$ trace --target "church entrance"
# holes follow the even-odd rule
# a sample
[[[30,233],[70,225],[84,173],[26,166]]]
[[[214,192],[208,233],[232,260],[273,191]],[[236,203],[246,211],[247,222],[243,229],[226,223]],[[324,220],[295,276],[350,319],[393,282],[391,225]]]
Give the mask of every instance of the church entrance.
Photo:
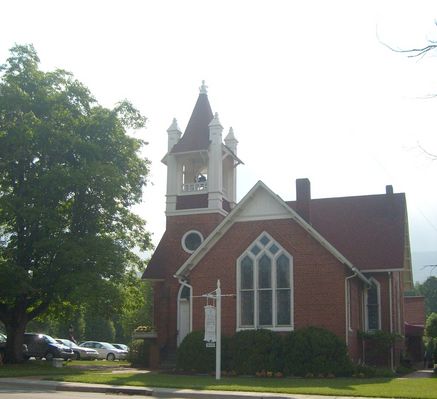
[[[181,286],[179,293],[178,304],[178,328],[177,345],[179,346],[185,337],[191,330],[191,314],[190,297],[191,291],[189,287],[185,286]]]

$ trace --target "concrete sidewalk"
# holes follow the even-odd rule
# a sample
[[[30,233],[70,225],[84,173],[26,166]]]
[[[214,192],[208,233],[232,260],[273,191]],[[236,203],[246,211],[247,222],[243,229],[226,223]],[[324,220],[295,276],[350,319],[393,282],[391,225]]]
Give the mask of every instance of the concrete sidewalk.
[[[165,388],[154,388],[130,386],[119,386],[99,384],[76,383],[70,382],[49,381],[37,379],[13,378],[0,378],[0,386],[18,386],[29,390],[34,389],[52,391],[64,391],[87,392],[136,395],[150,396],[166,398],[172,398],[176,397],[180,398],[227,399],[246,399],[251,398],[270,399],[365,399],[361,397],[331,396],[291,394],[283,394],[248,392],[240,392],[205,390],[177,389]]]
[[[151,388],[128,386],[122,386],[98,384],[78,383],[55,381],[51,381],[38,379],[12,378],[0,378],[0,386],[17,386],[28,389],[37,389],[51,391],[66,391],[85,392],[108,393],[118,394],[122,393],[132,395],[142,395],[151,396],[153,392]]]

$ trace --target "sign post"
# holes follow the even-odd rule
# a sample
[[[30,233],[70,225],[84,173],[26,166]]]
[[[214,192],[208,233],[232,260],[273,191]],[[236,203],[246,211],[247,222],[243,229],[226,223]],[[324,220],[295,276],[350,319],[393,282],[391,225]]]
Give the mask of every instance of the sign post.
[[[216,299],[216,380],[220,380],[221,376],[221,293],[220,280],[217,280]]]
[[[219,380],[221,377],[221,293],[220,280],[217,280],[217,286],[216,290],[210,293],[203,295],[209,298],[215,299],[215,307],[208,304],[204,307],[205,311],[205,332],[204,341],[206,341],[206,347],[211,348],[215,347],[216,351],[216,380]]]

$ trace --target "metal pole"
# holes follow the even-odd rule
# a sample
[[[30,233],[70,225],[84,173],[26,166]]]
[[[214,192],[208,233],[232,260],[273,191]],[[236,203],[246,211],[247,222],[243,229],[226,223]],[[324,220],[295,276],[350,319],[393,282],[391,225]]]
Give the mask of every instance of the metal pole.
[[[216,380],[220,380],[221,376],[221,295],[220,280],[217,280],[216,299]]]

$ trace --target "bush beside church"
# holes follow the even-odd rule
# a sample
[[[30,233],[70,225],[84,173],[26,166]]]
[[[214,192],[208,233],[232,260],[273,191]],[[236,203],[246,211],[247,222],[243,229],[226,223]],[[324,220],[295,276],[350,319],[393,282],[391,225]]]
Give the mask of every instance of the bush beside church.
[[[302,376],[348,376],[353,374],[353,366],[349,358],[345,343],[333,333],[325,329],[316,327],[307,327],[281,335],[268,330],[250,330],[240,331],[231,337],[222,337],[222,370],[229,374],[268,376],[281,376],[285,375]],[[186,336],[178,349],[177,356],[177,370],[201,373],[211,373],[215,368],[215,348],[207,348],[203,340],[204,334],[200,331],[195,331]]]

